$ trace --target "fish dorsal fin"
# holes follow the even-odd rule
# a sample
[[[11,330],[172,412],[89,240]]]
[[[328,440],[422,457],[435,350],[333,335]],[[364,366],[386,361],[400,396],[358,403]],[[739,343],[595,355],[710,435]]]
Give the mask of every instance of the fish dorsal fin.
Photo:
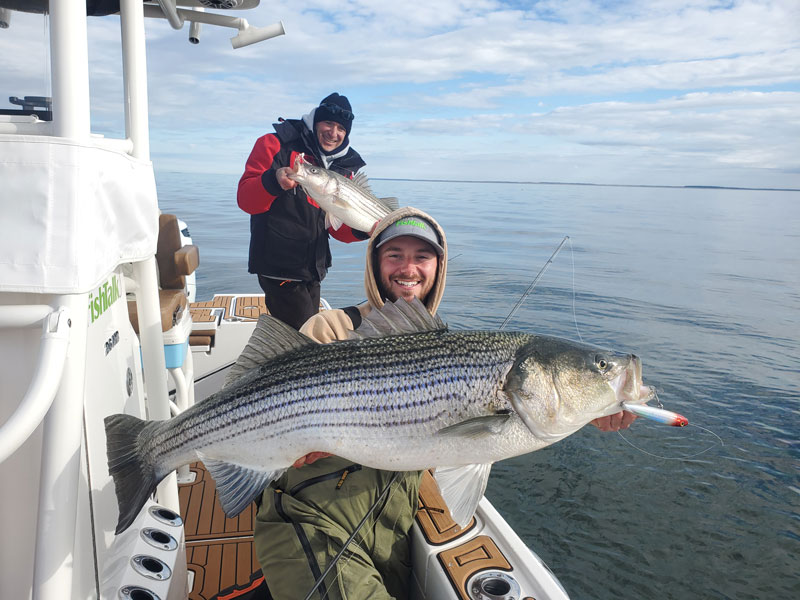
[[[397,210],[399,207],[399,200],[395,197],[383,197],[378,199],[388,210],[393,211]]]
[[[234,517],[241,513],[264,489],[270,482],[281,476],[286,468],[270,472],[264,472],[233,464],[210,459],[201,455],[200,459],[214,480],[218,497],[223,510],[228,518]]]
[[[467,526],[484,494],[488,481],[492,463],[476,464],[459,467],[437,467],[434,473],[434,477],[438,485],[441,495],[449,509],[453,520],[462,528]]]
[[[352,181],[353,183],[363,190],[367,192],[380,204],[388,211],[391,212],[399,208],[399,200],[395,197],[376,198],[371,188],[368,177],[363,171],[354,175]]]
[[[350,339],[359,339],[420,332],[446,329],[445,325],[439,317],[430,314],[422,302],[416,298],[409,302],[401,298],[394,302],[387,302],[379,309],[374,308],[363,318],[360,326],[350,334]]]
[[[261,315],[247,344],[235,363],[226,376],[224,387],[243,376],[247,372],[277,357],[290,351],[314,344],[312,340],[281,321],[268,315]]]
[[[363,172],[355,174],[352,180],[354,184],[355,184],[363,190],[368,192],[373,195],[374,195],[371,189],[367,175]]]

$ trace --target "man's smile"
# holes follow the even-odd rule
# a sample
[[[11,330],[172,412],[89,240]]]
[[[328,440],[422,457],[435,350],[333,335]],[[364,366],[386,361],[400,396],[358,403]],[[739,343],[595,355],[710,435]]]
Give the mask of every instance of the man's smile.
[[[414,286],[419,284],[419,280],[405,280],[395,279],[394,282],[395,283],[404,287],[414,287]]]

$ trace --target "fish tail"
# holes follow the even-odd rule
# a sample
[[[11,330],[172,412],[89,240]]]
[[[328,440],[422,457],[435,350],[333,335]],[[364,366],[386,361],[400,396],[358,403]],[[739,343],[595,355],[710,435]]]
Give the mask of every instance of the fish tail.
[[[151,430],[159,424],[152,421],[145,421],[129,415],[115,414],[105,418],[106,440],[109,474],[113,477],[118,504],[119,513],[118,522],[115,533],[119,534],[130,526],[148,499],[155,491],[160,479],[154,466],[144,458],[139,442],[141,434]]]

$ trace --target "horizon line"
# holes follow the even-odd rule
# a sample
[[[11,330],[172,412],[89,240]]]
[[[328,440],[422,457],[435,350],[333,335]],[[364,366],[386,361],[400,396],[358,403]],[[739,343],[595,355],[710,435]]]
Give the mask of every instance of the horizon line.
[[[800,192],[800,188],[783,188],[715,185],[687,185],[665,184],[637,184],[615,183],[574,182],[552,181],[500,180],[437,179],[397,177],[368,177],[368,180],[448,183],[480,183],[503,184],[538,185],[584,186],[607,187],[626,187],[649,188],[680,189],[689,189],[761,191]],[[222,172],[196,171],[183,170],[172,168],[161,169],[154,164],[154,172],[167,173],[190,174],[202,173],[209,175],[235,175],[236,173],[226,171]]]
[[[452,179],[426,179],[382,177],[370,177],[370,180],[397,181],[453,183],[482,183],[536,185],[563,185],[609,187],[630,187],[653,188],[684,189],[711,189],[757,191],[771,191],[800,192],[800,188],[780,188],[733,186],[709,185],[681,185],[659,184],[637,184],[570,182],[546,181],[522,181],[500,180],[474,180]]]

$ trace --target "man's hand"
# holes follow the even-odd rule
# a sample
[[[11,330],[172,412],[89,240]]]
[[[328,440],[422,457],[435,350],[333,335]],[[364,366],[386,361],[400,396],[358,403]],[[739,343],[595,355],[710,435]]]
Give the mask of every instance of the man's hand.
[[[290,173],[294,173],[294,170],[288,167],[281,167],[276,172],[276,178],[277,182],[283,190],[288,190],[294,188],[298,185],[297,182],[289,178],[288,175]]]
[[[595,419],[590,423],[604,432],[617,431],[628,428],[637,418],[637,416],[627,411],[621,411],[621,412],[608,416]]]
[[[332,454],[323,452],[312,452],[294,461],[292,466],[295,468],[299,468],[307,464],[311,464],[320,459],[332,456]]]

